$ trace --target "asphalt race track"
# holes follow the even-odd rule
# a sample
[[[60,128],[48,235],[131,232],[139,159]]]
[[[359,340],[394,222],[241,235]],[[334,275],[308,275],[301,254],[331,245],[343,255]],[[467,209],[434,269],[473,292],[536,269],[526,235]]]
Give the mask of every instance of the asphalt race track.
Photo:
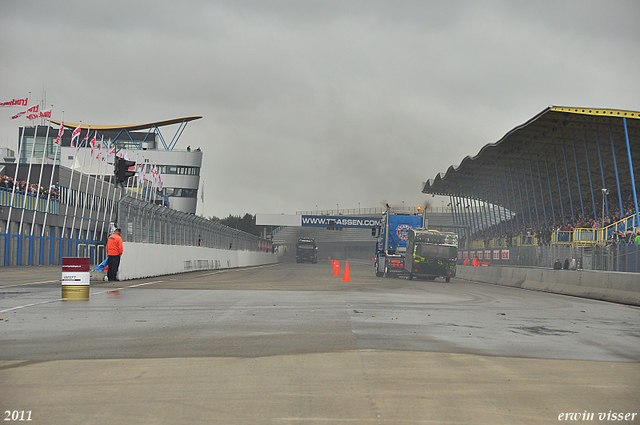
[[[370,264],[349,262],[351,283],[332,275],[329,263],[283,264],[252,268],[199,272],[133,281],[92,284],[90,301],[62,301],[58,267],[0,267],[0,407],[6,421],[28,416],[33,424],[178,424],[317,424],[548,424],[578,416],[592,423],[640,423],[640,378],[640,308],[533,291],[475,283],[459,279],[430,281],[376,278]]]

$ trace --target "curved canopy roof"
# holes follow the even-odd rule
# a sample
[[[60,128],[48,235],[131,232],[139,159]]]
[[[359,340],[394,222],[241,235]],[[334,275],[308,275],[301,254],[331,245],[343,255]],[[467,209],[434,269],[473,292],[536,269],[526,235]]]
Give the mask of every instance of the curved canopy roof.
[[[617,201],[617,180],[624,200],[630,196],[632,188],[627,145],[627,133],[630,151],[635,157],[634,181],[638,188],[640,169],[640,112],[620,110],[550,106],[527,122],[511,130],[499,141],[486,145],[473,157],[466,156],[457,167],[451,166],[444,174],[440,173],[424,184],[422,193],[466,197],[484,200],[518,213],[538,208],[540,216],[545,209],[547,214],[558,213],[561,201],[565,204],[572,202],[576,213],[582,208],[592,213],[597,202],[596,211],[601,211],[602,199],[601,188],[608,188]]]
[[[155,127],[159,127],[188,122],[202,118],[201,116],[192,116],[188,117],[178,118],[167,120],[140,124],[124,125],[112,125],[108,126],[102,125],[101,126],[97,125],[84,124],[80,125],[82,129],[87,129],[103,131],[106,130],[125,130],[132,131],[149,129]],[[65,122],[64,126],[70,129],[74,129],[78,127],[78,123],[69,123]],[[62,121],[51,120],[52,123],[60,125]]]

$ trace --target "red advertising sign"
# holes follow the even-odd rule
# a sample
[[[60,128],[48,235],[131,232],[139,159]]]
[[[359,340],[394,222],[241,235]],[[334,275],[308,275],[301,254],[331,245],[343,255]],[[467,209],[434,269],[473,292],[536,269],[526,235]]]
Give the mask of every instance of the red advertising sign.
[[[501,252],[501,259],[504,260],[509,260],[509,250],[507,249],[503,249]]]
[[[82,258],[68,257],[64,257],[62,264],[62,272],[90,272],[90,258]]]

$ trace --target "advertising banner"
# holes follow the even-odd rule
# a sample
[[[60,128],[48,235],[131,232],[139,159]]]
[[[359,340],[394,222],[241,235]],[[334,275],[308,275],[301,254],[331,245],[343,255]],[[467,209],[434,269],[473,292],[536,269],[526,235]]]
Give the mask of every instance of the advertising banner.
[[[90,285],[90,258],[78,258],[67,257],[63,258],[61,284],[63,285]]]
[[[371,229],[380,225],[380,219],[372,217],[333,216],[324,216],[302,215],[302,226],[317,227],[331,227],[354,228],[367,228]]]
[[[501,251],[501,259],[504,260],[509,260],[509,251],[508,249],[504,249],[502,250]]]

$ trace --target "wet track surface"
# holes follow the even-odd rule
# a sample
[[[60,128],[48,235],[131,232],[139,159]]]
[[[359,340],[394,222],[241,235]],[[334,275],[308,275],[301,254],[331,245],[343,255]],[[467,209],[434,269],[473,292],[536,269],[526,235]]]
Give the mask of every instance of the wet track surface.
[[[57,268],[0,269],[0,410],[25,409],[33,412],[34,424],[101,423],[357,423],[541,424],[556,423],[561,412],[635,412],[640,404],[640,308],[455,279],[450,282],[376,278],[369,263],[350,262],[351,283],[332,276],[330,264],[284,264],[233,270],[207,271],[124,282],[92,283],[89,301],[62,301]]]
[[[326,264],[286,264],[237,270],[200,272],[128,282],[93,284],[89,301],[58,301],[61,287],[56,283],[11,286],[0,289],[3,348],[0,352],[1,360],[25,359],[29,360],[224,356],[250,357],[360,349],[401,350],[461,353],[514,357],[608,361],[640,361],[640,308],[511,288],[476,284],[455,279],[451,283],[374,278],[366,265],[351,263],[351,284],[333,276]]]

